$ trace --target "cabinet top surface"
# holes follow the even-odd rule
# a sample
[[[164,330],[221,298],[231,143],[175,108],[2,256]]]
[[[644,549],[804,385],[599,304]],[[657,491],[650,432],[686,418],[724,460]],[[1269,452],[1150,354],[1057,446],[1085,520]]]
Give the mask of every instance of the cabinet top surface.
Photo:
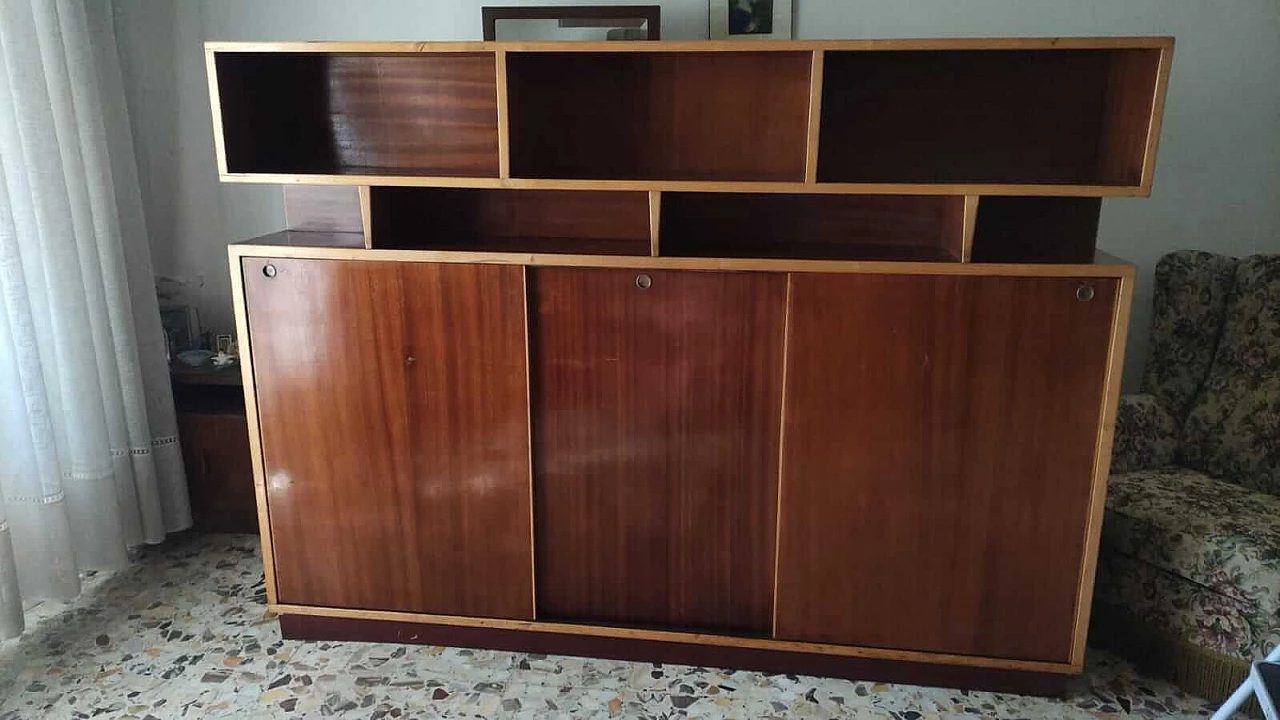
[[[421,42],[399,41],[358,42],[338,41],[256,42],[207,41],[204,46],[208,52],[427,53],[512,51],[517,52],[706,52],[813,51],[818,50],[857,51],[1020,50],[1158,49],[1172,47],[1175,39],[1170,36],[1118,36],[1110,37],[960,38],[910,39],[808,40],[724,41],[694,40],[688,41],[560,42]]]
[[[227,246],[233,266],[242,258],[293,258],[409,262],[496,264],[537,266],[722,271],[951,275],[1134,278],[1137,270],[1131,263],[1103,251],[1096,251],[1093,263],[1003,263],[830,260],[601,255],[582,255],[551,253],[366,249],[359,233],[325,232],[286,230]]]

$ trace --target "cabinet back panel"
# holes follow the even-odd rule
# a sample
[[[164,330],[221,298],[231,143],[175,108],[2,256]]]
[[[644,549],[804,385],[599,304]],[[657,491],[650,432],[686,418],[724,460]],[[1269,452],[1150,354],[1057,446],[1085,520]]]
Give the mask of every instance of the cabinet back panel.
[[[972,250],[972,262],[1013,263],[1090,263],[1094,259],[1101,206],[1101,198],[1014,197],[984,196],[979,200]]]
[[[560,252],[580,254],[649,255],[650,249],[648,194],[643,192],[603,191],[514,190],[375,187],[370,190],[373,247],[380,248],[530,252]]]
[[[533,410],[539,618],[766,634],[771,621],[785,280],[785,275],[717,272],[643,271],[653,282],[647,290],[637,287],[637,272],[624,270],[531,268]]]
[[[281,603],[490,617],[532,619],[533,607],[523,269],[516,266],[245,258],[243,268],[272,537],[278,595]],[[275,278],[263,275],[267,263],[276,268]]]
[[[491,53],[418,54],[218,53],[216,62],[228,171],[234,173],[302,173],[427,175],[498,177],[496,60]]]
[[[795,275],[792,279],[780,523],[777,638],[1042,661],[1069,661],[1116,288],[1115,280],[877,275]],[[1083,281],[1096,288],[1092,301],[1077,300],[1076,291]]]
[[[286,227],[291,230],[336,233],[364,233],[363,220],[358,187],[343,185],[314,185],[294,184],[283,186],[285,221]]]
[[[820,259],[957,260],[963,232],[963,197],[947,196],[806,195],[731,193],[663,193],[661,201],[661,243],[662,255],[700,257],[749,257]]]
[[[512,177],[535,178],[803,181],[805,168],[810,52],[660,53],[616,53],[512,53],[507,56],[509,87]]]
[[[817,180],[826,182],[1139,184],[1160,56],[1160,50],[1036,50],[1032,51],[930,51],[826,52]]]

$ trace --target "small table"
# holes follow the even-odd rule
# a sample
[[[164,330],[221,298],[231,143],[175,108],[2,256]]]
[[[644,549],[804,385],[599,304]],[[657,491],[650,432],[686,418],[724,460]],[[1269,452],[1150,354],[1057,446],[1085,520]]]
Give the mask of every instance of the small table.
[[[222,368],[209,365],[194,367],[175,362],[170,368],[174,399],[195,529],[209,532],[258,533],[257,514],[240,364],[236,363]]]

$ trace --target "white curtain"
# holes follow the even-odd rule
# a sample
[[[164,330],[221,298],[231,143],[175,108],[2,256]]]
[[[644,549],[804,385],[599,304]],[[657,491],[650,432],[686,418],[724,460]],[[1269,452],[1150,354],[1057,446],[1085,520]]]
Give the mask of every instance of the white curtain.
[[[145,226],[109,5],[102,0],[0,0],[0,639],[21,633],[24,601],[71,598],[78,594],[80,570],[117,568],[127,563],[129,546],[163,541],[166,533],[189,527],[191,522]]]

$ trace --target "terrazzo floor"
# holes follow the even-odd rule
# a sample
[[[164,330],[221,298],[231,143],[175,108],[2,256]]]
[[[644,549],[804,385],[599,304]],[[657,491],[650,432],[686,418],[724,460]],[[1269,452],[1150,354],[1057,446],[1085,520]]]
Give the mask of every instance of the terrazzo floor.
[[[65,605],[46,603],[32,609],[26,635],[0,644],[0,718],[206,718],[348,717],[355,718],[593,717],[682,718],[893,718],[897,720],[944,718],[1206,718],[1213,708],[1164,682],[1141,677],[1126,663],[1106,653],[1090,652],[1085,675],[1075,681],[1066,701],[977,692],[653,664],[421,646],[283,641],[277,623],[265,615],[263,578],[256,537],[186,535],[138,552],[135,566],[115,574],[90,574],[80,599]]]

